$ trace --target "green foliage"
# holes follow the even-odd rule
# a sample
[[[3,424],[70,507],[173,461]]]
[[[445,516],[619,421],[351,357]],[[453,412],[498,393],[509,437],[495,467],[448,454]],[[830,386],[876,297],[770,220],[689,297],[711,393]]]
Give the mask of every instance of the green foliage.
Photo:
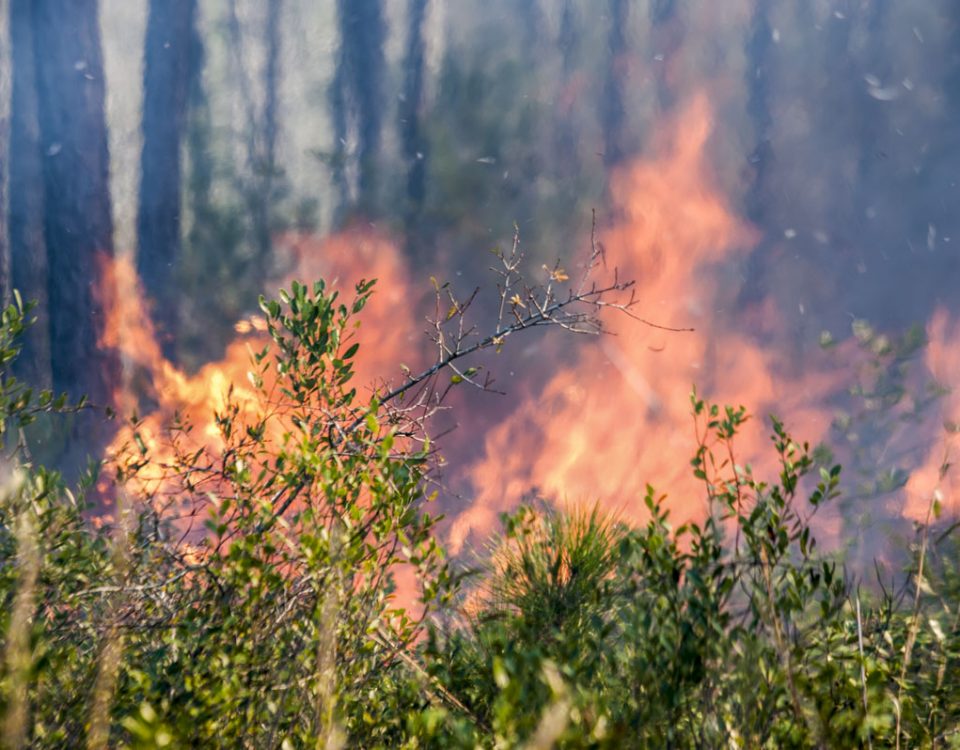
[[[691,467],[708,501],[702,522],[673,527],[662,496],[649,489],[644,499],[647,523],[633,527],[594,510],[559,512],[529,504],[506,516],[474,587],[461,595],[424,506],[428,446],[408,440],[375,396],[364,400],[353,386],[354,324],[374,286],[363,281],[349,303],[324,286],[295,284],[276,301],[261,300],[272,344],[252,358],[253,398],[231,392],[216,419],[218,439],[198,449],[189,424],[174,425],[170,453],[157,458],[134,422],[129,445],[98,484],[88,481],[75,494],[8,440],[11,458],[0,483],[0,628],[4,635],[0,693],[4,745],[10,747],[380,747],[947,747],[959,744],[960,573],[954,527],[940,528],[936,502],[917,534],[905,585],[862,592],[816,544],[810,521],[839,492],[840,468],[821,463],[775,419],[770,433],[777,477],[764,482],[736,461],[735,443],[747,411],[691,400],[699,443]],[[36,413],[74,408],[48,394],[36,394],[8,375],[28,313],[18,302],[4,310],[0,330],[0,414],[6,435]],[[394,582],[399,571],[414,573],[416,608],[398,608]],[[106,478],[113,478],[113,513],[91,523],[88,511],[103,504]]]
[[[921,359],[928,341],[923,327],[915,326],[897,335],[882,333],[864,319],[855,319],[852,324],[850,345],[856,344],[855,354],[848,346],[842,355],[853,376],[842,408],[835,411],[831,439],[843,457],[848,485],[840,509],[850,527],[870,526],[885,536],[903,538],[910,533],[909,525],[904,519],[875,511],[885,497],[902,490],[917,459],[906,445],[917,425],[930,418],[933,409],[946,391],[944,385],[929,381]],[[866,545],[866,539],[853,536],[845,541],[846,558],[856,563],[869,563],[875,552]],[[821,334],[821,344],[828,349],[836,344],[828,332]]]
[[[436,677],[464,702],[464,711],[450,713],[434,736],[437,746],[473,746],[650,747],[841,747],[942,746],[958,742],[958,701],[949,674],[957,668],[956,584],[948,581],[952,554],[941,557],[941,587],[934,596],[926,553],[918,548],[909,584],[916,598],[883,594],[868,608],[832,559],[817,552],[810,524],[813,513],[837,494],[840,467],[817,467],[807,446],[795,443],[776,419],[772,424],[772,444],[780,466],[777,482],[764,483],[734,461],[734,438],[746,418],[745,410],[711,406],[694,396],[692,404],[701,442],[692,466],[705,485],[710,508],[705,522],[672,528],[661,498],[650,488],[644,500],[650,518],[644,528],[628,528],[598,514],[559,515],[526,507],[504,518],[504,532],[481,592],[458,627],[434,630],[424,654]]]
[[[311,289],[297,284],[277,302],[262,302],[274,346],[257,354],[251,376],[258,397],[252,403],[231,393],[216,420],[220,436],[215,448],[189,449],[190,426],[179,425],[173,437],[176,457],[155,464],[144,438],[135,432],[114,469],[116,510],[107,525],[91,525],[83,518],[89,503],[74,501],[54,476],[24,464],[26,479],[4,494],[1,510],[4,600],[9,604],[20,590],[21,547],[13,531],[26,518],[39,545],[39,574],[30,591],[29,675],[18,686],[8,668],[4,699],[25,694],[30,725],[23,732],[33,747],[75,745],[103,730],[111,745],[234,747],[335,745],[343,739],[366,746],[395,747],[407,709],[426,702],[409,688],[408,668],[400,660],[420,634],[426,615],[446,598],[452,579],[432,531],[436,519],[423,511],[426,448],[403,445],[374,398],[361,402],[351,382],[357,345],[351,341],[352,315],[362,309],[374,284],[365,281],[349,306],[319,283]],[[420,585],[420,609],[408,613],[394,604],[394,572],[411,569]],[[30,407],[8,378],[4,380],[8,420],[21,419]],[[207,515],[203,530],[170,509],[195,508]],[[158,489],[148,495],[139,479],[149,473]],[[5,633],[12,615],[5,606]],[[11,340],[20,331],[7,326]]]
[[[19,380],[12,374],[12,365],[21,352],[23,336],[32,322],[30,315],[35,305],[31,302],[24,304],[18,291],[14,290],[12,295],[13,299],[2,311],[0,319],[0,441],[9,442],[13,436],[20,440],[19,431],[35,422],[38,417],[45,414],[82,410],[86,405],[87,400],[83,399],[68,409],[66,394],[56,394],[47,388],[36,392],[30,385]]]

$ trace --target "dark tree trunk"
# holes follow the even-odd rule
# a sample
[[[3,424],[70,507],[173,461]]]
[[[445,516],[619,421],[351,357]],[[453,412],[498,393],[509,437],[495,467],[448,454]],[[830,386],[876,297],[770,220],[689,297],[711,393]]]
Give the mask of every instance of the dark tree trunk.
[[[767,175],[772,157],[771,130],[773,122],[770,110],[770,82],[773,76],[771,54],[773,44],[772,29],[769,19],[768,0],[757,0],[751,24],[747,46],[747,84],[748,94],[747,111],[754,130],[754,148],[749,157],[750,169],[752,173],[746,197],[746,214],[752,221],[761,227],[766,217]]]
[[[429,0],[410,0],[408,14],[408,32],[406,53],[404,65],[405,75],[402,101],[399,112],[399,127],[407,175],[405,216],[404,216],[408,246],[415,243],[426,194],[426,175],[428,144],[422,133],[422,110],[424,102],[425,46],[423,27]]]
[[[542,39],[542,31],[544,23],[544,18],[538,0],[518,0],[517,14],[519,15],[523,32],[524,56],[533,63],[538,63],[537,55]]]
[[[212,128],[210,108],[203,80],[206,56],[202,37],[195,26],[190,29],[188,57],[188,101],[185,115],[186,133],[187,178],[186,183],[187,197],[193,218],[186,241],[189,246],[199,248],[211,246],[213,227],[215,222],[211,196],[213,181],[210,135]]]
[[[34,313],[37,322],[27,333],[21,354],[14,366],[17,376],[36,386],[49,387],[52,383],[50,355],[47,278],[47,259],[43,231],[44,195],[33,44],[32,0],[11,0],[10,17],[12,83],[9,153],[9,184],[17,187],[9,192],[8,223],[11,266],[11,286],[19,291],[24,301],[32,300],[37,303]]]
[[[561,57],[562,72],[566,78],[572,73],[578,45],[577,16],[574,0],[564,0],[561,13],[558,41]]]
[[[196,0],[151,0],[146,34],[143,115],[142,119],[143,143],[139,200],[137,269],[152,306],[153,317],[164,352],[168,358],[174,359],[177,314],[175,270],[181,247],[181,151],[188,90],[190,38],[194,21]]]
[[[383,0],[338,0],[337,6],[341,43],[333,93],[334,120],[339,150],[348,136],[351,125],[355,125],[357,134],[357,197],[356,204],[360,211],[371,213],[376,210],[383,107],[382,85],[385,65],[384,48],[386,33],[383,17]],[[348,163],[351,155],[341,153]]]
[[[868,185],[878,168],[884,171],[886,159],[880,157],[884,135],[895,130],[889,121],[890,110],[884,103],[870,96],[860,94],[864,105],[860,110],[861,118],[856,139],[860,146],[861,154],[859,169],[861,180]],[[856,79],[863,80],[866,74],[878,75],[886,87],[896,80],[895,65],[885,44],[880,41],[888,7],[886,0],[867,0],[856,7],[869,40],[866,59],[861,59],[860,68],[855,75]]]
[[[578,174],[580,170],[578,157],[577,126],[573,116],[576,102],[574,95],[570,88],[574,83],[573,79],[579,50],[579,33],[577,16],[573,0],[565,0],[561,13],[559,34],[557,42],[561,59],[561,94],[555,131],[554,150],[554,163],[561,178],[566,179]]]
[[[10,298],[11,282],[8,217],[8,189],[9,165],[10,109],[12,102],[12,60],[10,30],[10,16],[8,12],[4,17],[0,18],[0,100],[0,165],[0,300],[5,306]]]
[[[93,403],[106,405],[112,401],[112,386],[118,382],[119,367],[116,355],[97,346],[105,322],[100,290],[102,261],[113,256],[113,230],[109,186],[109,155],[104,110],[105,89],[96,0],[33,0],[34,48],[44,188],[44,225],[49,265],[48,282],[51,351],[54,388],[75,397],[86,394]]]
[[[855,0],[847,0],[836,5],[837,11],[825,24],[823,32],[825,48],[820,56],[823,88],[811,108],[816,114],[815,124],[826,145],[823,151],[825,158],[824,168],[834,173],[829,184],[837,186],[823,218],[835,238],[842,238],[848,252],[844,255],[852,265],[865,220],[862,210],[869,188],[864,181],[865,173],[874,166],[879,133],[887,116],[884,104],[869,96],[864,85],[865,71],[850,47],[855,25],[861,18],[860,4]],[[843,174],[843,163],[856,157],[859,180],[855,186],[849,184],[849,178]]]
[[[267,55],[264,77],[265,84],[264,135],[263,156],[268,175],[272,176],[276,166],[276,144],[278,132],[278,97],[280,74],[280,63],[281,43],[280,22],[282,14],[282,0],[270,0],[268,10],[266,29]]]
[[[658,102],[662,111],[670,110],[677,98],[673,88],[673,69],[677,54],[682,44],[684,32],[677,5],[679,0],[653,0],[650,7],[651,41],[654,60],[654,77],[656,84]]]
[[[249,198],[255,236],[261,267],[265,267],[272,249],[272,207],[275,179],[277,173],[276,148],[278,133],[278,97],[279,91],[281,42],[280,23],[282,11],[282,0],[269,0],[265,29],[266,63],[264,69],[264,109],[253,156],[254,179]]]
[[[347,140],[349,133],[347,106],[348,96],[346,74],[341,57],[337,64],[330,90],[330,99],[331,115],[334,138],[330,167],[333,186],[337,194],[337,222],[351,202],[347,163]]]
[[[943,84],[944,98],[947,104],[945,121],[952,124],[956,123],[960,117],[960,3],[952,3],[950,12],[947,17],[948,30],[946,38],[945,73]],[[950,146],[960,143],[960,127],[945,128]]]
[[[625,150],[623,141],[626,118],[625,92],[627,69],[627,25],[629,17],[629,0],[610,0],[610,26],[608,36],[608,41],[610,60],[601,103],[601,115],[605,146],[604,153],[604,163],[609,166],[615,165],[622,159]]]
[[[271,211],[273,184],[276,168],[275,152],[276,148],[280,44],[280,22],[283,0],[268,0],[263,24],[266,58],[263,75],[264,99],[262,110],[258,110],[252,93],[256,81],[248,72],[244,44],[244,35],[236,0],[229,0],[227,7],[227,23],[237,90],[246,116],[247,173],[239,180],[239,187],[246,203],[256,254],[254,260],[259,275],[263,273],[272,249],[271,230]]]

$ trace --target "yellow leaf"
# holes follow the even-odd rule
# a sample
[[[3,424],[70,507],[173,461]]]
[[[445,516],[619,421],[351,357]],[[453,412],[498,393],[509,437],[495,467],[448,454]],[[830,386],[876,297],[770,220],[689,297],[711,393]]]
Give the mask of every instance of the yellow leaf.
[[[522,308],[526,308],[526,305],[523,303],[519,294],[514,294],[510,299],[511,305],[518,306]]]

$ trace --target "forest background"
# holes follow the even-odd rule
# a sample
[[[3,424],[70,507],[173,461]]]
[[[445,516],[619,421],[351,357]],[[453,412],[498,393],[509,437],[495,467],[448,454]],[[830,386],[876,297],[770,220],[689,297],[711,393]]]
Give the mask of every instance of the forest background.
[[[444,436],[440,504],[449,517],[440,534],[454,552],[480,544],[525,494],[600,505],[641,524],[657,512],[642,501],[647,481],[665,487],[681,520],[703,520],[707,503],[681,480],[699,443],[690,437],[688,391],[695,381],[710,398],[780,415],[817,449],[814,462],[829,473],[835,457],[845,464],[844,497],[817,517],[818,532],[856,571],[910,565],[914,522],[926,528],[933,504],[945,524],[955,510],[947,459],[957,424],[956,211],[960,91],[960,20],[954,3],[879,0],[682,2],[496,0],[483,5],[440,0],[80,2],[10,0],[2,5],[3,283],[39,305],[13,368],[23,381],[156,421],[169,423],[194,397],[168,398],[173,381],[211,392],[211,364],[229,362],[267,324],[255,301],[297,275],[350,285],[361,277],[380,277],[386,311],[370,308],[373,358],[360,375],[402,381],[403,369],[430,359],[417,330],[433,296],[429,276],[450,281],[455,304],[486,283],[491,247],[509,248],[518,225],[532,284],[568,280],[590,254],[593,223],[606,260],[636,282],[640,321],[620,319],[600,343],[531,339],[482,361],[508,396],[457,389],[431,428]],[[118,428],[74,414],[67,429],[45,419],[23,428],[31,453],[78,477],[92,443],[111,444]],[[762,466],[763,430],[745,440],[744,456]],[[480,295],[471,313],[495,320],[498,297]],[[811,709],[788,690],[800,726]]]

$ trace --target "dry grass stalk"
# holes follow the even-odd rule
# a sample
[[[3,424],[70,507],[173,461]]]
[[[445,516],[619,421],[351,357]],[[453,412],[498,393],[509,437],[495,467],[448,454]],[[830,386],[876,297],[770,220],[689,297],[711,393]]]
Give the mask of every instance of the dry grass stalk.
[[[14,532],[17,544],[17,557],[18,581],[7,639],[5,659],[9,681],[8,708],[4,720],[3,731],[4,747],[14,750],[27,746],[29,734],[29,677],[32,664],[32,653],[30,645],[30,632],[35,608],[37,583],[41,562],[41,556],[32,511],[28,508],[17,515]]]
[[[121,492],[117,499],[117,521],[113,544],[113,560],[117,585],[115,594],[108,608],[108,622],[93,692],[87,743],[88,750],[106,750],[109,746],[111,722],[111,710],[123,654],[123,639],[119,624],[120,614],[124,607],[128,594],[126,590],[129,581],[131,566],[130,531],[130,512]]]
[[[339,617],[340,599],[342,583],[339,576],[335,572],[333,579],[321,594],[321,603],[319,607],[319,634],[317,654],[317,720],[318,724],[317,741],[317,750],[341,750],[345,745],[346,739],[336,720],[337,640],[337,622]],[[338,518],[332,525],[330,532],[330,555],[332,566],[336,572],[343,526]]]

